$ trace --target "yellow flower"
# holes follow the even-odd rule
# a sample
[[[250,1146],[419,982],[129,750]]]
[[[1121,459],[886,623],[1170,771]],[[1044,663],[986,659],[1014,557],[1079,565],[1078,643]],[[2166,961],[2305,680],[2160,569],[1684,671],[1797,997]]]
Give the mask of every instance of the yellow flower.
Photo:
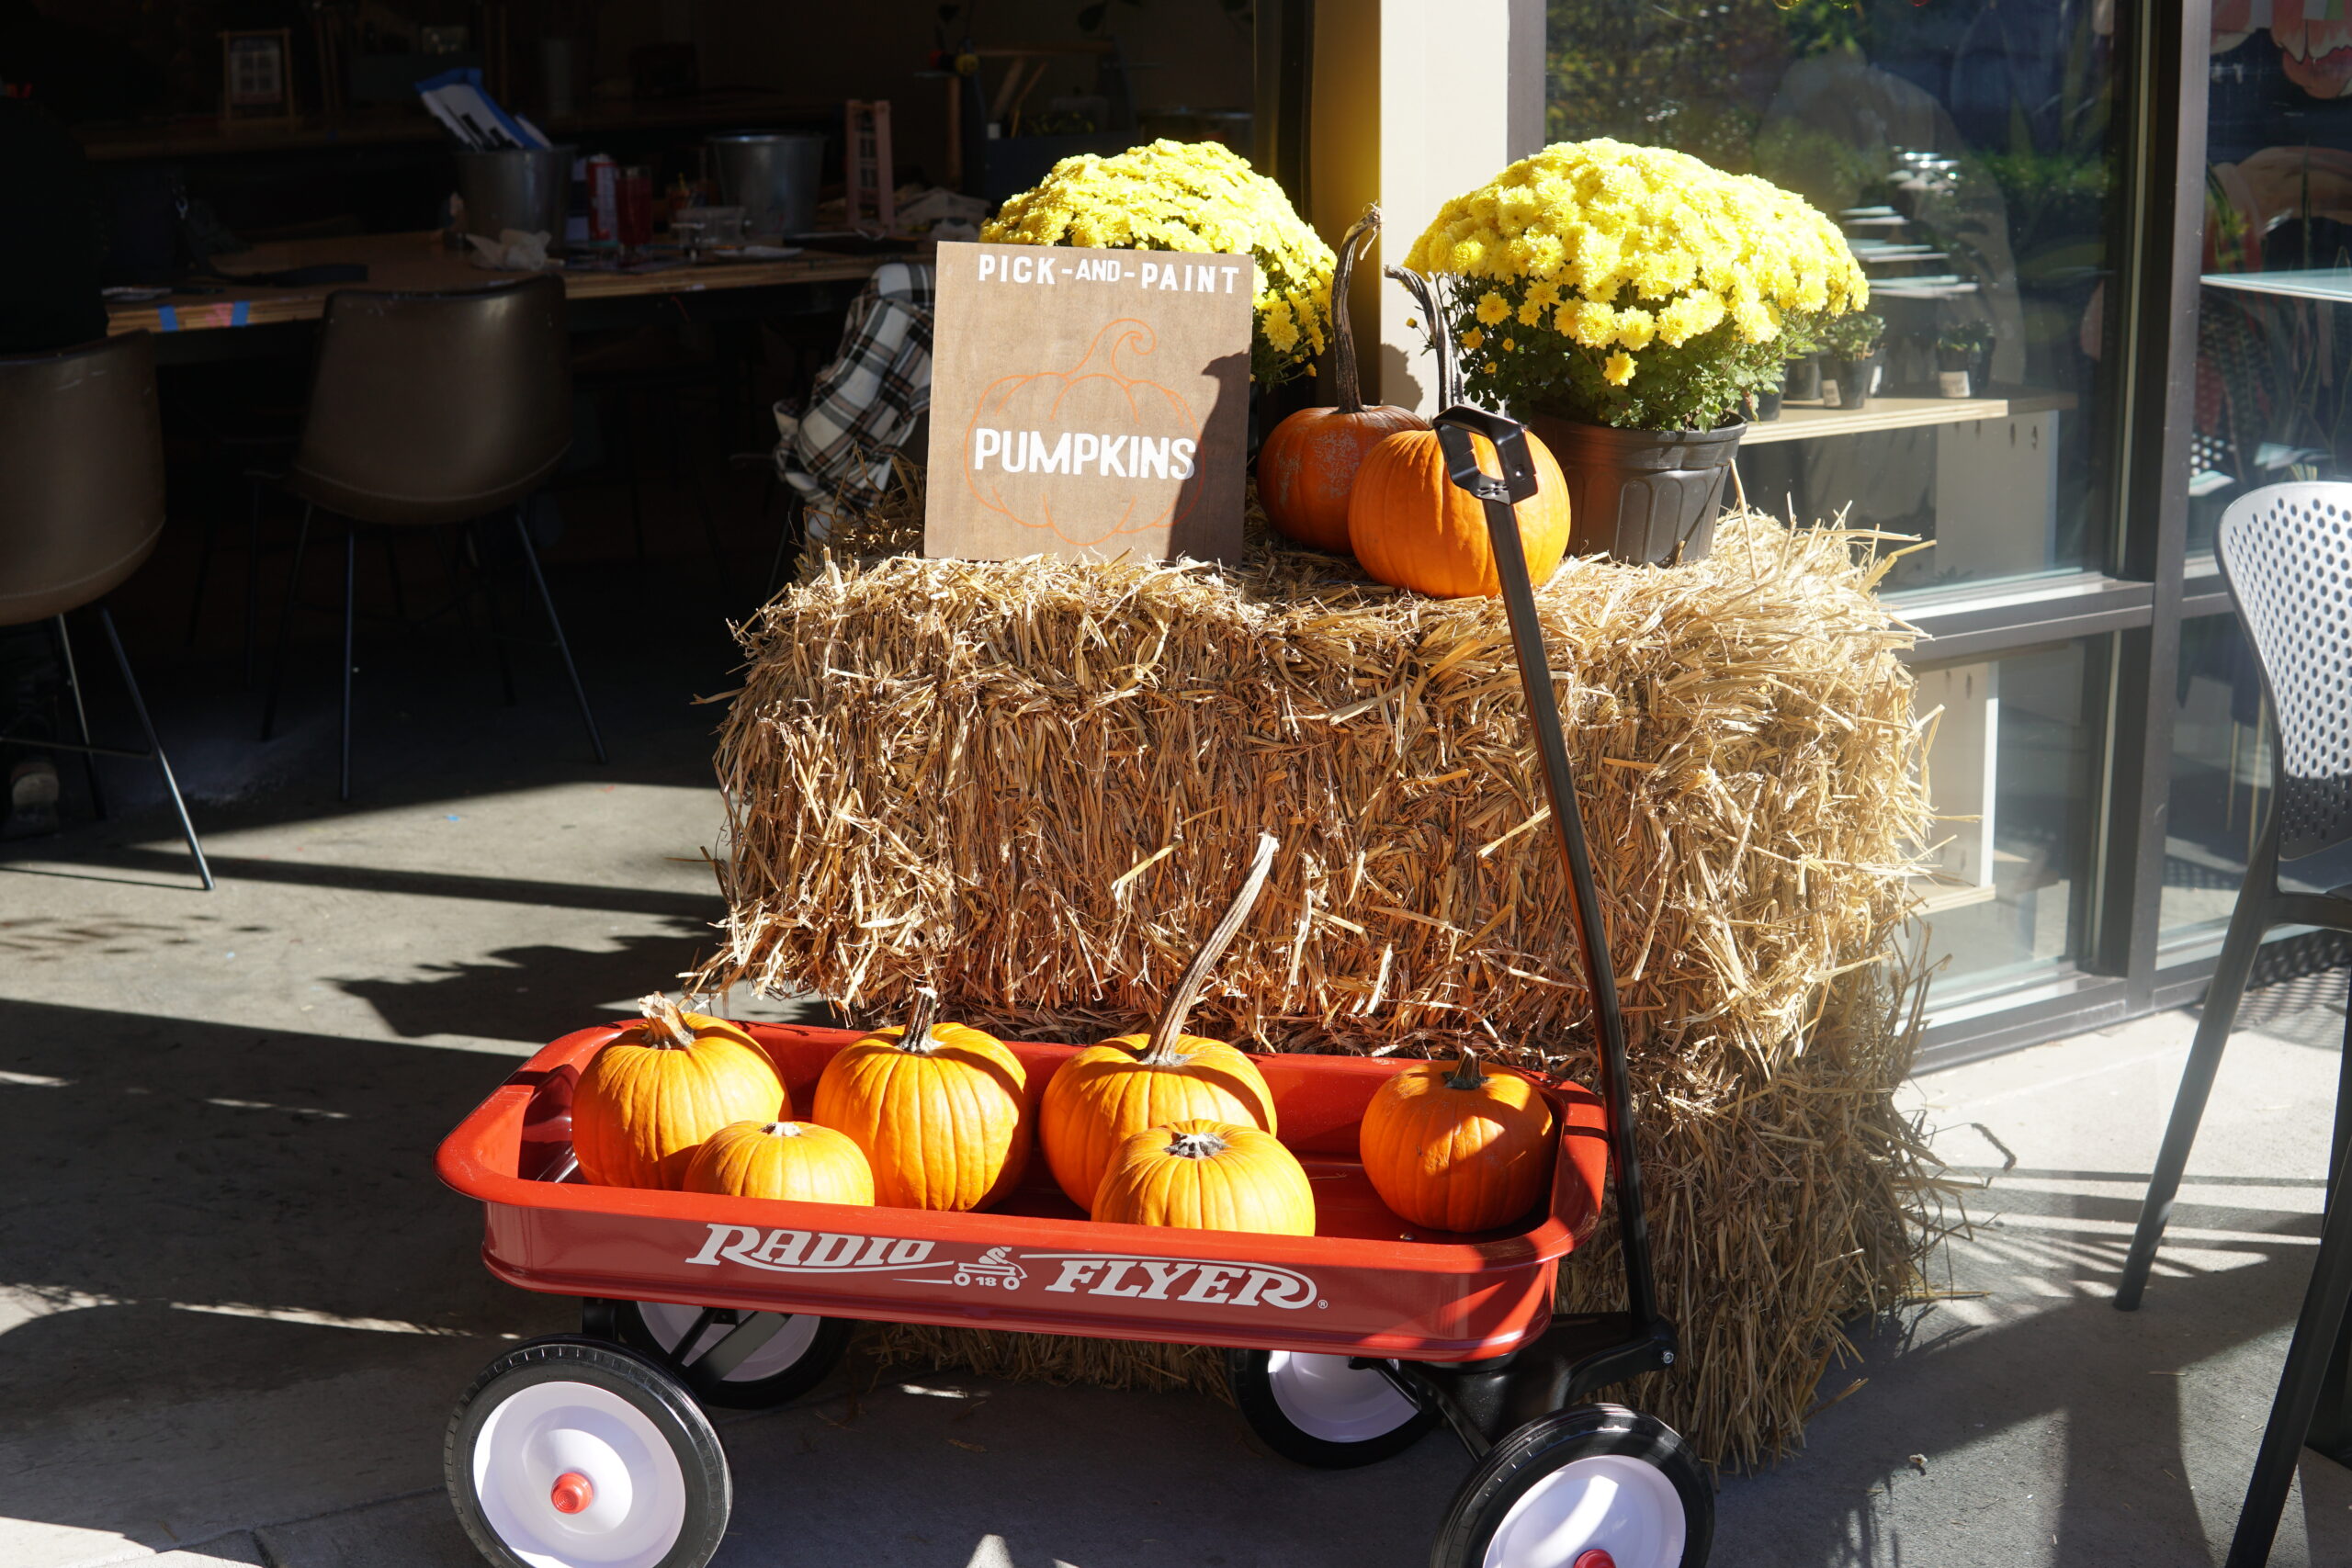
[[[1605,363],[1603,373],[1606,379],[1613,385],[1623,386],[1632,379],[1635,372],[1635,362],[1629,354],[1620,351],[1611,355]]]
[[[1482,325],[1498,325],[1510,315],[1510,308],[1498,293],[1488,291],[1480,298],[1476,308],[1476,317]]]
[[[1162,140],[1109,158],[1088,154],[1064,160],[1036,186],[1008,200],[982,228],[980,238],[989,243],[1147,249],[1198,254],[1249,254],[1254,259],[1252,377],[1268,385],[1297,372],[1329,343],[1329,290],[1335,258],[1319,236],[1297,216],[1283,191],[1228,149],[1216,143],[1182,143]]]
[[[1474,354],[1483,347],[1485,341],[1485,333],[1475,328],[1462,334],[1460,341],[1463,348]]]

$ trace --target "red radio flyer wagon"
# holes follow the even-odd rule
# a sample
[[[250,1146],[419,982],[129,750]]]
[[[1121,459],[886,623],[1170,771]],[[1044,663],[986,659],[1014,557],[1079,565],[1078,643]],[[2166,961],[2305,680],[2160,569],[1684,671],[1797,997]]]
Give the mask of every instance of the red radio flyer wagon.
[[[1352,1467],[1392,1457],[1442,1422],[1478,1461],[1436,1536],[1432,1568],[1704,1568],[1713,1530],[1712,1486],[1678,1436],[1650,1416],[1588,1400],[1602,1385],[1675,1364],[1675,1330],[1657,1312],[1632,1127],[1623,1026],[1555,702],[1529,705],[1600,1026],[1601,1091],[1536,1078],[1556,1112],[1557,1150],[1548,1203],[1516,1224],[1476,1235],[1419,1231],[1382,1204],[1357,1158],[1358,1124],[1374,1089],[1408,1061],[1305,1055],[1260,1055],[1283,1139],[1316,1180],[1317,1235],[1294,1236],[1093,1223],[1064,1197],[1040,1158],[1011,1197],[987,1212],[954,1213],[747,1199],[583,1184],[571,1153],[571,1100],[581,1068],[618,1031],[592,1028],[554,1042],[496,1089],[441,1145],[442,1179],[486,1206],[485,1265],[510,1284],[584,1298],[582,1333],[528,1341],[498,1356],[458,1404],[444,1448],[447,1480],[460,1521],[487,1559],[506,1568],[702,1568],[722,1540],[731,1503],[731,1476],[703,1405],[772,1406],[806,1393],[833,1369],[857,1318],[1224,1347],[1237,1405],[1269,1448],[1309,1466]],[[1485,501],[1523,683],[1549,699],[1550,679],[1511,505],[1535,491],[1521,427],[1476,409],[1453,408],[1436,422],[1454,480]],[[1627,1303],[1623,1313],[1562,1314],[1552,1311],[1557,1263],[1596,1228],[1605,1180],[1613,1182]],[[846,1031],[751,1025],[799,1104],[808,1104],[826,1061],[858,1036]],[[1013,1043],[1037,1089],[1077,1046]],[[1502,477],[1481,473],[1469,431],[1495,443]]]

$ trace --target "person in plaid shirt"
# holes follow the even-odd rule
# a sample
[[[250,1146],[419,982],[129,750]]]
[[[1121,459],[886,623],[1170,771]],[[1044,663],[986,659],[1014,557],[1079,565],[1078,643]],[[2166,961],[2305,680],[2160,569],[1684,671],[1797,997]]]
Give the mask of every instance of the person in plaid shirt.
[[[907,445],[930,400],[934,288],[933,270],[927,265],[893,262],[879,267],[850,309],[839,355],[816,376],[808,410],[796,417],[783,402],[774,408],[780,436],[775,454],[778,476],[802,501],[808,541],[820,544],[831,536],[835,516],[878,506],[890,483],[893,457]]]

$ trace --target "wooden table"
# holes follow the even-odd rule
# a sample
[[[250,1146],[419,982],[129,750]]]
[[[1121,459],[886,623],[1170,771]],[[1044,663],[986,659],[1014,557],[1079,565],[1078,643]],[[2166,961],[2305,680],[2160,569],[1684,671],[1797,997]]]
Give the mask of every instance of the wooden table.
[[[479,288],[528,275],[476,268],[466,255],[443,249],[437,232],[333,238],[266,244],[219,259],[218,269],[232,277],[334,263],[360,263],[369,269],[366,281],[288,288],[216,284],[217,292],[186,292],[141,302],[109,302],[109,333],[145,330],[164,334],[161,356],[173,360],[240,356],[235,330],[311,322],[322,316],[328,295],[344,288],[421,290]],[[674,296],[682,304],[711,296],[824,284],[862,284],[888,256],[807,252],[783,260],[713,263],[646,273],[568,270],[561,275],[573,306],[631,301],[649,303]]]

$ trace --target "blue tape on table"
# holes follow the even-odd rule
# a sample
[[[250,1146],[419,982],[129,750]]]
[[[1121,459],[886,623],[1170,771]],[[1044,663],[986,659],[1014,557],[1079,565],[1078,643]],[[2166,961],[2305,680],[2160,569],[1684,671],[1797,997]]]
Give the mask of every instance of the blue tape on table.
[[[242,327],[250,323],[250,301],[239,300],[221,304],[190,307],[197,318],[193,323],[184,323],[176,308],[166,304],[157,307],[160,329],[166,333],[181,331],[186,325]]]

